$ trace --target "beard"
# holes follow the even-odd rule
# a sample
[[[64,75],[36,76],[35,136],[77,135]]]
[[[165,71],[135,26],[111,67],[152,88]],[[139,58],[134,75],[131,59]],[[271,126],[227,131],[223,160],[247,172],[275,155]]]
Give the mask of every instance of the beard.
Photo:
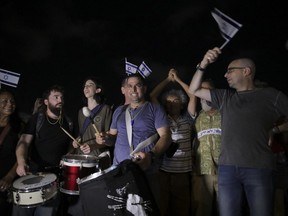
[[[63,110],[62,104],[58,104],[55,106],[49,103],[48,102],[48,106],[47,106],[50,111],[57,116],[61,117],[60,116],[62,112],[62,108]]]

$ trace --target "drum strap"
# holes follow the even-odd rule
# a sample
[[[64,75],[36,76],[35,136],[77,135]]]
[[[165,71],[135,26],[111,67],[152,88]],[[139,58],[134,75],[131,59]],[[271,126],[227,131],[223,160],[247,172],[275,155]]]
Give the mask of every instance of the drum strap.
[[[87,128],[91,122],[91,118],[92,120],[97,114],[98,113],[100,112],[103,106],[103,104],[100,104],[97,106],[92,110],[91,111],[91,117],[86,117],[85,121],[84,122],[81,130],[79,136],[82,137]]]
[[[4,139],[8,133],[11,127],[10,128],[10,124],[7,124],[3,130],[2,131],[0,135],[0,147],[2,144]]]
[[[129,106],[127,106],[125,114],[126,125],[128,140],[130,148],[130,156],[131,156],[135,153],[140,151],[153,142],[158,138],[158,134],[156,133],[153,135],[149,137],[140,143],[139,143],[135,149],[133,148],[132,139],[132,130],[131,117],[129,111]]]

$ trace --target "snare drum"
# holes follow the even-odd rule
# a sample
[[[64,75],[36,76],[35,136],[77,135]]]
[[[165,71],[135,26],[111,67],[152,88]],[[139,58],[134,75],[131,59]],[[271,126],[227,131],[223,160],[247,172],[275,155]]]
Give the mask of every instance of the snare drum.
[[[83,178],[93,173],[98,171],[98,161],[97,157],[89,155],[66,155],[62,158],[63,164],[63,182],[60,183],[60,191],[67,194],[74,195],[79,195],[79,191],[77,181],[78,178]]]
[[[13,193],[13,200],[14,204],[24,207],[30,208],[42,205],[48,201],[56,196],[57,192],[57,176],[52,173],[43,173],[39,172],[39,173],[23,176],[17,179],[13,183],[12,191]]]

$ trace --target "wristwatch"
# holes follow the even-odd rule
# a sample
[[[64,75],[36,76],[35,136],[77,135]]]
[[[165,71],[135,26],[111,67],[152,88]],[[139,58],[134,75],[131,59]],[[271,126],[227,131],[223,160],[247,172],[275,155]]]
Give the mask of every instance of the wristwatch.
[[[196,70],[205,71],[207,69],[205,69],[200,66],[200,62],[198,65],[197,63]]]

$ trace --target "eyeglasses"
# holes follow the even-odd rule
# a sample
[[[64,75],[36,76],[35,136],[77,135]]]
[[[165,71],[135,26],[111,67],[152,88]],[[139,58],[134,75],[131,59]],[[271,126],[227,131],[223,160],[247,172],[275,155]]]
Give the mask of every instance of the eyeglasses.
[[[227,73],[229,73],[233,71],[233,70],[240,69],[244,69],[247,67],[231,67],[227,69]]]

